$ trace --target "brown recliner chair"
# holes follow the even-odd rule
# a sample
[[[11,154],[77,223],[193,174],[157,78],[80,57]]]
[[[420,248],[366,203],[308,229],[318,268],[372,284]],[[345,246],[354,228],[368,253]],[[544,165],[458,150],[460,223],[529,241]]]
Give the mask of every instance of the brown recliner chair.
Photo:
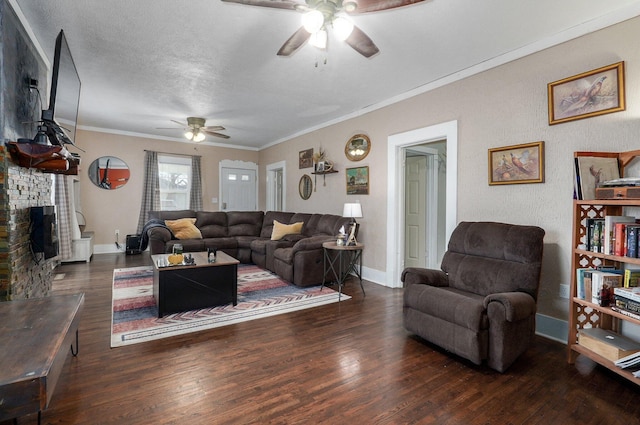
[[[437,345],[476,364],[486,361],[488,366],[502,373],[529,347],[535,332],[535,318],[542,259],[544,230],[538,227],[489,222],[461,222],[453,232],[441,265],[441,270],[410,268],[404,270],[401,278],[404,283],[403,317],[405,329]]]

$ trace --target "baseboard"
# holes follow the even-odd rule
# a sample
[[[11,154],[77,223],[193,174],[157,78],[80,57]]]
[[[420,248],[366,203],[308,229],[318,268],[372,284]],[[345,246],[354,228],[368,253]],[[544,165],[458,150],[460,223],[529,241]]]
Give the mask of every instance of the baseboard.
[[[536,316],[536,334],[561,343],[566,344],[568,333],[568,321],[537,313]]]
[[[98,244],[94,245],[94,254],[118,253],[123,253],[125,252],[125,248],[124,244],[120,244],[120,248],[118,248],[114,243],[110,244]]]

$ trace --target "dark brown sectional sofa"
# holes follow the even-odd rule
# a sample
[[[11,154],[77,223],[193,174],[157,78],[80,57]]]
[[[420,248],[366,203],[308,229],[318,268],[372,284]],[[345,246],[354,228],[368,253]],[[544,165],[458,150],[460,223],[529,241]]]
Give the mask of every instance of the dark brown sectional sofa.
[[[321,284],[323,280],[323,242],[335,240],[341,226],[348,230],[350,218],[327,214],[315,214],[269,211],[210,212],[206,211],[180,210],[182,211],[151,211],[148,218],[156,220],[174,220],[182,218],[196,218],[195,225],[201,232],[203,239],[175,239],[169,229],[161,226],[151,227],[146,230],[151,254],[167,253],[171,252],[174,244],[181,243],[185,252],[205,251],[209,248],[221,250],[237,259],[242,263],[253,263],[277,274],[284,279],[298,286],[309,286]],[[279,240],[271,240],[274,219],[283,224],[304,223],[300,234],[287,235]]]

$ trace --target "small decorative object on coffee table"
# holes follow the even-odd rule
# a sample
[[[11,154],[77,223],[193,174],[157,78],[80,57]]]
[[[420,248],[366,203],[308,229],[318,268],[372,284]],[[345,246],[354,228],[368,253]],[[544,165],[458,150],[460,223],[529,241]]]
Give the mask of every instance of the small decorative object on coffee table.
[[[232,303],[237,306],[237,267],[239,261],[223,252],[218,252],[214,262],[209,262],[209,252],[196,252],[188,254],[193,262],[174,265],[167,261],[168,254],[152,255],[154,270],[153,293],[158,311],[158,317],[162,317],[167,314],[199,309]]]

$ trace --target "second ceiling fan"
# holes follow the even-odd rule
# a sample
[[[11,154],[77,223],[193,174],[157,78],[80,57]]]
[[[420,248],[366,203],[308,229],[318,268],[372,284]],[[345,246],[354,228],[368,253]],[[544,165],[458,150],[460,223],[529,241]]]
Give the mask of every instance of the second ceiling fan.
[[[222,126],[205,126],[206,119],[199,117],[187,117],[187,121],[186,125],[182,122],[171,120],[173,122],[183,127],[186,131],[184,136],[191,141],[200,142],[204,140],[206,135],[227,139],[229,140],[230,136],[217,132],[226,129]],[[160,128],[164,130],[168,128]]]
[[[338,38],[343,40],[350,46],[364,56],[368,58],[379,52],[378,46],[360,29],[351,22],[346,16],[385,10],[405,6],[424,1],[424,0],[291,0],[222,0],[222,1],[255,6],[294,10],[304,13],[302,20],[303,25],[285,42],[278,52],[278,56],[289,56],[308,41],[314,46],[322,49],[326,48],[327,40],[327,28],[331,27]]]

